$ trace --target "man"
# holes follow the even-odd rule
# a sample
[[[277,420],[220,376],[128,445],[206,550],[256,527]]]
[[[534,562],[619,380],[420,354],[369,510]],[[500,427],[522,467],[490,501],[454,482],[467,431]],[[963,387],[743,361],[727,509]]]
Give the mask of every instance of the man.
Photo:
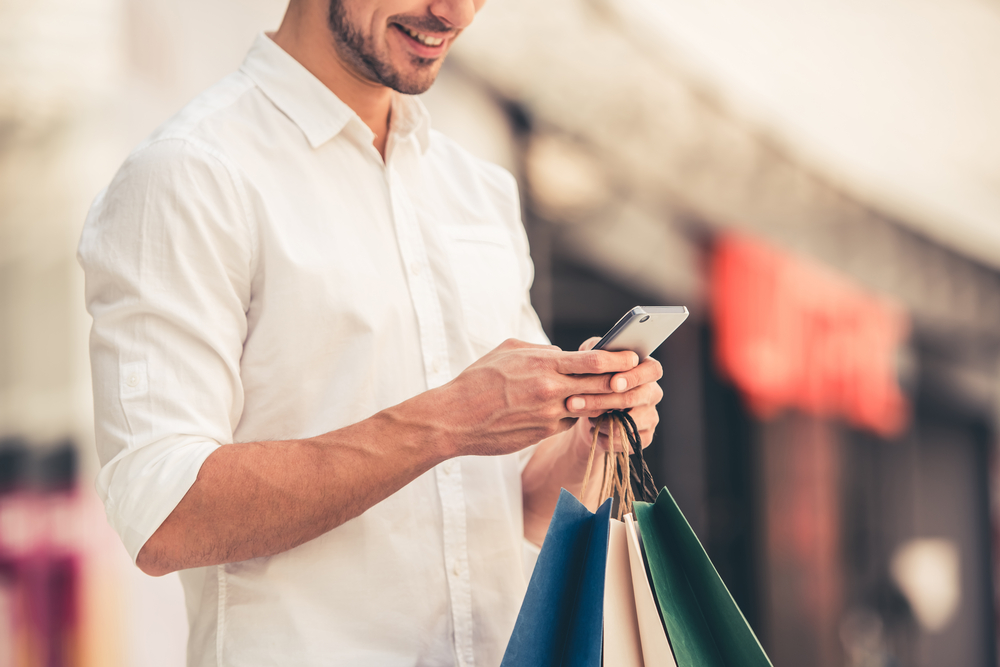
[[[426,112],[414,97],[431,85],[452,42],[472,20],[482,0],[293,0],[277,33],[259,36],[240,70],[195,100],[136,149],[92,207],[78,251],[86,272],[98,444],[103,467],[97,481],[108,515],[138,567],[152,575],[180,570],[191,623],[189,665],[498,665],[525,589],[523,538],[541,544],[561,486],[579,493],[591,440],[591,419],[610,409],[630,408],[647,444],[657,421],[659,365],[628,352],[563,352],[548,345],[528,300],[531,271],[513,179],[505,171],[474,159],[428,127]]]

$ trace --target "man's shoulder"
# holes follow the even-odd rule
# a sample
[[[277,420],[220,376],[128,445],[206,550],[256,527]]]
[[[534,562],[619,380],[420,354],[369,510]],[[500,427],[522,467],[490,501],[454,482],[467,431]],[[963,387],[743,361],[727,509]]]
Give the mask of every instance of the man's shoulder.
[[[131,210],[140,202],[174,201],[181,197],[186,201],[202,200],[233,201],[245,210],[245,180],[232,153],[233,126],[247,121],[246,94],[255,89],[253,82],[240,71],[223,79],[193,99],[131,150],[110,181],[93,202],[88,219],[95,219],[108,210]]]
[[[244,102],[247,95],[257,88],[252,80],[241,72],[237,71],[229,75],[194,98],[170,118],[157,128],[132,150],[129,161],[156,156],[157,160],[168,159],[173,154],[178,155],[196,153],[223,159],[226,152],[226,141],[219,130],[223,128],[230,128],[241,123],[246,115]]]

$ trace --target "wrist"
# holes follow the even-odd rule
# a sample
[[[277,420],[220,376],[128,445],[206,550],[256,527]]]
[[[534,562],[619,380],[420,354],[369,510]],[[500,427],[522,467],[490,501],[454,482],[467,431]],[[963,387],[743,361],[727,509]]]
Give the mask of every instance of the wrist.
[[[553,454],[558,462],[558,466],[566,477],[564,484],[581,484],[591,451],[590,427],[589,420],[583,416],[573,427],[553,437],[550,446]]]
[[[391,438],[391,442],[385,443],[397,451],[407,451],[409,455],[422,462],[428,469],[442,462],[458,455],[457,437],[454,429],[449,427],[447,418],[443,416],[432,402],[425,399],[430,392],[425,393],[379,412],[373,417],[383,438]]]

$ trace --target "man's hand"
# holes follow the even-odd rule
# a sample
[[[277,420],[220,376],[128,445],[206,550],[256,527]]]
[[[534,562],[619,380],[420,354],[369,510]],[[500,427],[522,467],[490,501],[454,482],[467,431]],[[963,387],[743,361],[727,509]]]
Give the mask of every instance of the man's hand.
[[[588,457],[593,440],[593,434],[599,417],[609,411],[630,409],[629,414],[636,423],[643,448],[648,447],[651,442],[659,417],[656,407],[664,395],[657,382],[662,376],[662,365],[656,360],[650,357],[628,372],[619,373],[610,379],[610,386],[615,394],[573,396],[566,402],[571,412],[585,418],[578,419],[573,431],[574,441],[572,446],[582,447]],[[602,427],[598,439],[598,447],[605,451],[612,449],[609,437],[609,427],[606,422]],[[579,346],[581,351],[590,350],[601,338],[592,337]],[[621,450],[621,436],[616,432],[614,449]]]
[[[662,375],[662,368],[655,359],[649,358],[629,369],[613,371],[600,377],[599,391],[582,391],[567,397],[566,408],[570,414],[579,417],[572,429],[543,440],[522,473],[525,537],[536,544],[541,544],[557,502],[560,488],[565,488],[579,497],[593,438],[594,420],[608,411],[631,408],[630,413],[640,432],[643,448],[649,445],[658,422],[656,407],[663,395],[656,382]],[[600,483],[589,483],[587,498],[580,498],[583,503],[595,509]],[[599,339],[593,338],[585,342],[577,354],[620,354],[590,350]],[[599,445],[605,450],[611,449],[606,426],[599,435]],[[602,473],[604,466],[594,465],[591,482],[596,481]]]
[[[435,399],[450,430],[449,438],[454,444],[454,455],[496,455],[514,452],[572,428],[580,416],[596,416],[607,410],[644,405],[653,399],[653,392],[646,385],[655,373],[651,367],[638,365],[638,356],[632,352],[583,351],[565,352],[553,346],[534,345],[515,340],[508,340],[473,364],[450,383],[441,388]],[[643,427],[656,427],[645,412]]]

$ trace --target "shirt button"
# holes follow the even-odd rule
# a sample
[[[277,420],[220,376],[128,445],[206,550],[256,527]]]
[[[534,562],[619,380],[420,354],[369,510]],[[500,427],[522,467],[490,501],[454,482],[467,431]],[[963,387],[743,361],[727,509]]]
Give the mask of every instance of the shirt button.
[[[457,464],[453,460],[449,460],[444,464],[443,469],[446,474],[450,475],[454,474]]]
[[[126,382],[128,386],[133,388],[139,385],[139,380],[138,375],[132,375],[128,376]]]
[[[431,362],[431,371],[436,374],[441,372],[442,368],[441,362],[437,359],[433,359]]]
[[[460,568],[458,562],[453,563],[452,571],[453,575],[457,577],[460,575]]]
[[[409,267],[410,273],[414,276],[419,276],[421,272],[420,265],[416,263],[411,263]]]

